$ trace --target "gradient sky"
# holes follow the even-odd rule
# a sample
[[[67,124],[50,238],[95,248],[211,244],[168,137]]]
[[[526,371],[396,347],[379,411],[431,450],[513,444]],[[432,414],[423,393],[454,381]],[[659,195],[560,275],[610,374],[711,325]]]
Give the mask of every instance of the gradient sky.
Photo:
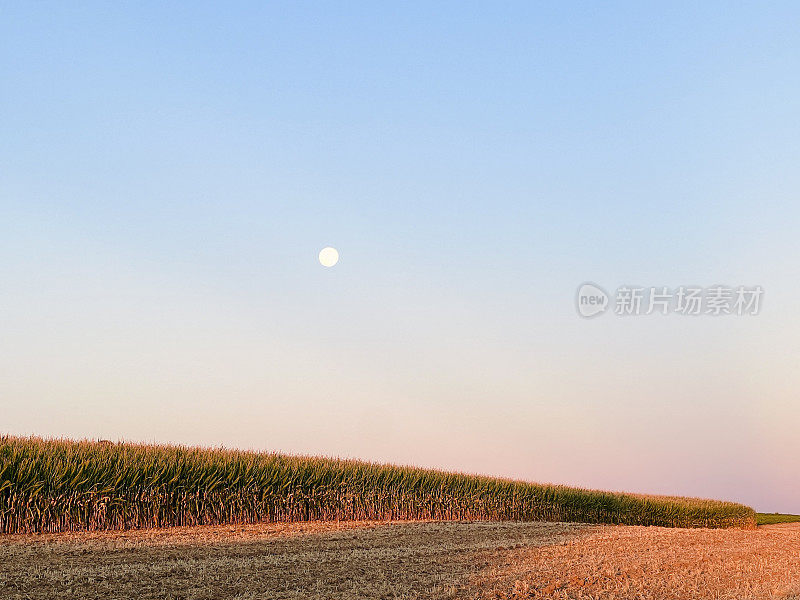
[[[199,444],[357,457],[609,489],[716,497],[742,501],[763,510],[800,512],[800,43],[800,7],[795,3],[576,4],[484,3],[323,4],[319,3],[15,3],[0,8],[0,432]],[[763,285],[763,312],[755,317],[604,316],[588,321],[575,315],[574,292],[586,280],[605,286]],[[316,253],[326,244],[338,247],[342,260],[331,270],[319,266]]]

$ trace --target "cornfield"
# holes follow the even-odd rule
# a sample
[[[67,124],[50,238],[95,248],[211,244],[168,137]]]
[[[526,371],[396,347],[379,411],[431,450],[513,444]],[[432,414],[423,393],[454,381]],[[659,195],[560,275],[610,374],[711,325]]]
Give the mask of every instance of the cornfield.
[[[612,493],[417,468],[338,459],[216,449],[1,436],[0,441],[0,533],[16,533],[139,528],[207,524],[321,520],[478,520],[565,521],[686,527],[752,527],[756,523],[754,510],[739,504],[707,500]]]

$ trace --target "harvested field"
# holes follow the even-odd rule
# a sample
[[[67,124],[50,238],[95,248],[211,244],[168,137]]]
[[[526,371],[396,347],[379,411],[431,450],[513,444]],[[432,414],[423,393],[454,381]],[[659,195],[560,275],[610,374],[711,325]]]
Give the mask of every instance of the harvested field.
[[[565,544],[515,550],[498,557],[502,562],[473,581],[481,598],[608,598],[645,600],[673,598],[680,599],[751,600],[800,598],[800,525],[772,525],[753,530],[696,530],[634,527],[601,527],[572,539]]]
[[[133,531],[0,536],[0,597],[14,600],[63,598],[156,599],[357,599],[516,598],[717,599],[744,600],[800,597],[800,525],[775,525],[752,530],[676,529],[555,523],[474,522],[346,523],[333,522],[199,527]]]

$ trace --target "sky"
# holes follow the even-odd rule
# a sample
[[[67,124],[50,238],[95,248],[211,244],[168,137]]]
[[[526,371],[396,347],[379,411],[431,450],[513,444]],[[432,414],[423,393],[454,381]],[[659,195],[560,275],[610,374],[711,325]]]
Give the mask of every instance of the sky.
[[[359,458],[606,489],[740,500],[763,511],[800,512],[800,238],[800,41],[797,3],[430,3],[7,3],[0,5],[0,433],[219,446]],[[576,290],[588,280],[613,293],[619,286],[762,286],[759,315],[577,315]],[[325,245],[339,249],[340,262],[327,269],[316,258]]]

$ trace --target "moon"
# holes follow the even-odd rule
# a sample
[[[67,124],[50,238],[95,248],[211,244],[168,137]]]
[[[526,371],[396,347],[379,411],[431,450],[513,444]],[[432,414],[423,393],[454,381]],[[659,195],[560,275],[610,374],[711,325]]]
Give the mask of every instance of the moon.
[[[339,257],[339,253],[335,248],[331,247],[324,247],[319,253],[319,261],[323,266],[328,267],[332,267],[338,263]]]

